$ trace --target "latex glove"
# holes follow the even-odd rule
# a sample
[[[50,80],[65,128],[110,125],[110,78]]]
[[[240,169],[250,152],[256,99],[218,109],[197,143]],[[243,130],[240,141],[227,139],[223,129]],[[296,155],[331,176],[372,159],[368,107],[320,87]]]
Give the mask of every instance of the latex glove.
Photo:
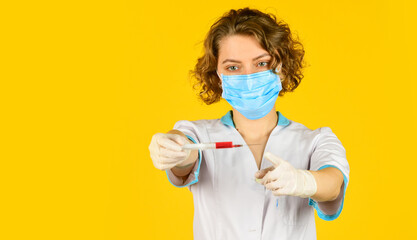
[[[190,142],[186,138],[182,136],[177,134],[161,133],[157,133],[152,136],[151,142],[149,146],[150,155],[154,165],[158,169],[163,170],[170,169],[175,166],[181,167],[190,164],[189,162],[185,162],[190,154],[191,150],[182,150],[181,146]]]
[[[265,169],[259,170],[255,175],[256,181],[264,185],[267,189],[271,190],[273,194],[277,196],[286,195],[298,196],[302,198],[306,198],[312,196],[316,193],[317,189],[316,181],[314,177],[310,172],[306,170],[296,169],[288,162],[276,156],[269,152],[265,152],[265,158],[271,162],[274,165]]]

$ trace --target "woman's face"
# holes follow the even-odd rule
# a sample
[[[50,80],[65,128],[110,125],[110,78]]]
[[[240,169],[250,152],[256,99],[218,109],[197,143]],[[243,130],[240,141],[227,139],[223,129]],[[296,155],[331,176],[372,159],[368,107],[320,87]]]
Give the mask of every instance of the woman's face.
[[[269,70],[270,66],[271,57],[269,53],[264,49],[261,46],[254,37],[250,36],[234,35],[221,40],[220,44],[217,71],[220,76],[221,74],[228,75],[236,75],[249,74]],[[278,75],[282,78],[281,73]]]

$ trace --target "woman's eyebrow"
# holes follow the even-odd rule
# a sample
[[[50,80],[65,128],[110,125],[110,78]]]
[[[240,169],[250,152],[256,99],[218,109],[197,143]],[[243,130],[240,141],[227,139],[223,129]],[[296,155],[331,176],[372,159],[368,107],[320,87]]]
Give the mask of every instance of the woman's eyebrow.
[[[240,63],[242,62],[237,60],[231,59],[227,59],[223,61],[222,64],[225,64],[223,63],[230,61],[228,62],[233,62]],[[269,56],[269,53],[265,53],[261,55],[258,55],[260,56],[254,58],[253,61],[254,61],[260,58],[265,56]]]

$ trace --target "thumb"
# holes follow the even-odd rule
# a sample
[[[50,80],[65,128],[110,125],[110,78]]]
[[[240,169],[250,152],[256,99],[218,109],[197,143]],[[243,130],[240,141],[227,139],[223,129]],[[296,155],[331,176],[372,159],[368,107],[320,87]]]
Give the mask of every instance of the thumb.
[[[260,170],[255,173],[255,178],[261,179],[262,178],[270,171],[271,171],[276,167],[273,166],[263,169]]]
[[[181,135],[177,134],[167,134],[169,138],[171,138],[173,141],[181,146],[187,143],[187,138]]]
[[[264,157],[272,163],[274,167],[276,167],[280,165],[284,160],[277,156],[276,156],[269,152],[266,152],[264,155]]]

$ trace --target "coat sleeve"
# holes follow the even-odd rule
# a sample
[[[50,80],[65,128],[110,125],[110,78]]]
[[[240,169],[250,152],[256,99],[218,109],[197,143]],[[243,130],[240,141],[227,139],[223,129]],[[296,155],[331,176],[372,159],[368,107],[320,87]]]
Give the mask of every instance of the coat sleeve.
[[[167,177],[171,184],[177,187],[187,187],[191,192],[191,185],[197,183],[202,159],[202,154],[200,149],[198,155],[198,159],[187,179],[183,180],[181,177],[178,177],[169,169],[166,170]],[[176,122],[173,128],[182,132],[186,135],[188,139],[195,143],[199,143],[200,140],[198,136],[198,130],[196,124],[191,121],[182,120],[177,122]]]
[[[330,221],[336,219],[340,214],[342,210],[347,187],[348,185],[350,168],[346,156],[346,152],[341,142],[329,127],[322,127],[319,134],[318,134],[316,143],[310,159],[310,170],[317,171],[329,167],[333,167],[339,170],[343,175],[343,179],[344,179],[339,196],[334,201],[321,202],[317,202],[309,197],[309,204],[315,208],[319,217],[324,220]]]

